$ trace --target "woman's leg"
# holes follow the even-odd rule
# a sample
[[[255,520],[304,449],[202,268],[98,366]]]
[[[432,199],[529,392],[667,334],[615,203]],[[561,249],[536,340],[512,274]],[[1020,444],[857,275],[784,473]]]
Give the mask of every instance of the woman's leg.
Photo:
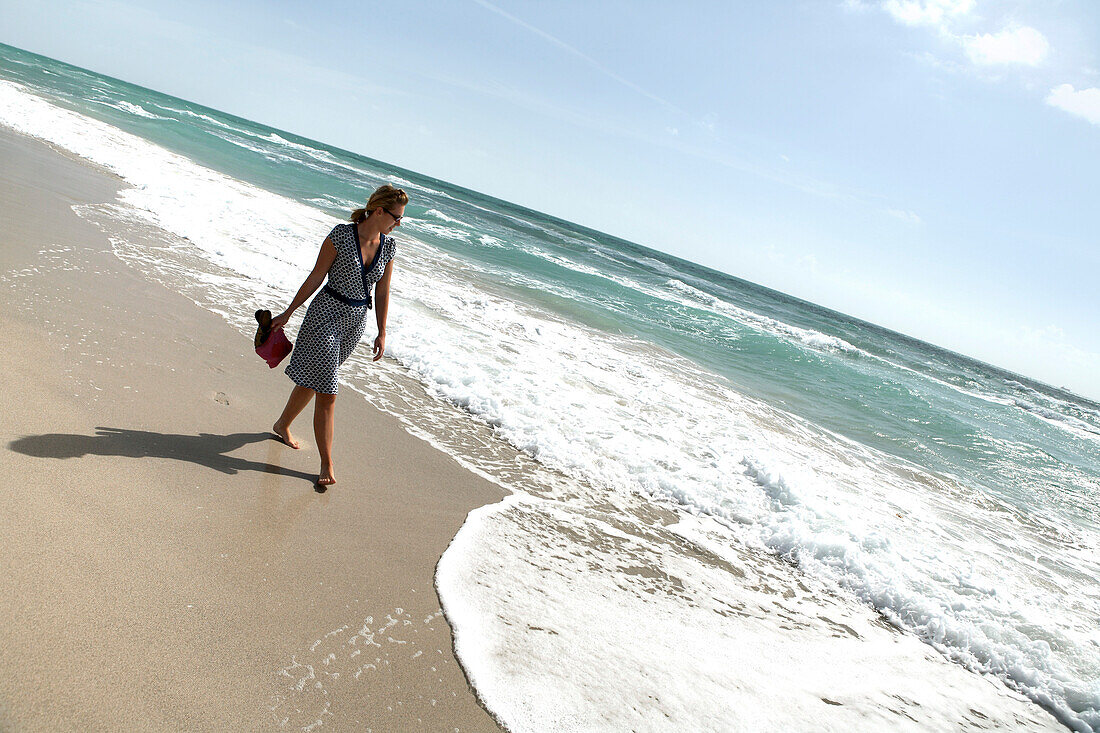
[[[282,413],[271,429],[284,443],[295,449],[299,448],[298,442],[294,440],[289,431],[290,425],[306,406],[316,393],[310,389],[296,384],[290,395]]]
[[[321,460],[321,467],[318,484],[323,485],[335,484],[335,479],[332,460],[332,447],[334,430],[335,394],[327,394],[317,393],[314,416],[314,424],[315,436]]]

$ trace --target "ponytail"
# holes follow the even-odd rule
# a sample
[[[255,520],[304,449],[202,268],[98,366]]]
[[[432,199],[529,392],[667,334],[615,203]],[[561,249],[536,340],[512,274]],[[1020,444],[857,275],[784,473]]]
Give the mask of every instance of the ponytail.
[[[385,183],[377,189],[371,196],[365,208],[360,208],[353,211],[350,217],[350,221],[359,224],[378,208],[386,208],[407,205],[409,200],[408,195],[401,189]]]

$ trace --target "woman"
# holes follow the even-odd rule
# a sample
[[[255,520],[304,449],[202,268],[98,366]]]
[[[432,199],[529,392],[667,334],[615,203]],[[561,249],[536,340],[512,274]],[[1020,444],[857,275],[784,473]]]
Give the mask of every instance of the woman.
[[[374,302],[378,332],[373,349],[375,362],[383,356],[395,242],[387,235],[399,226],[409,199],[405,191],[387,184],[380,187],[372,194],[366,207],[352,212],[350,224],[336,226],[322,244],[316,264],[285,312],[272,319],[272,329],[285,326],[292,314],[315,292],[327,275],[329,281],[308,307],[285,373],[296,383],[281,415],[271,429],[289,447],[300,448],[288,429],[292,422],[315,396],[314,429],[321,462],[317,484],[325,487],[336,483],[332,457],[335,398],[338,390],[337,370],[360,341],[371,304],[370,287],[376,284]]]

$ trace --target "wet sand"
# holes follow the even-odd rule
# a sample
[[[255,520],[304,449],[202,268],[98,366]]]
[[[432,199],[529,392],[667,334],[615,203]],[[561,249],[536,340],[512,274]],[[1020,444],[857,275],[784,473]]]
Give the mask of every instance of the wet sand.
[[[268,431],[292,386],[280,369],[269,370],[226,321],[142,276],[113,255],[105,236],[70,210],[75,203],[111,201],[121,183],[111,175],[10,131],[0,130],[0,315],[3,398],[0,472],[7,488],[0,499],[0,665],[0,730],[134,729],[249,730],[322,724],[322,730],[497,730],[497,724],[479,705],[453,655],[451,634],[432,584],[435,564],[471,509],[501,499],[504,490],[469,471],[348,391],[337,403],[336,486],[321,494],[313,487],[318,465],[309,407],[293,427],[304,448],[296,452],[272,439]]]

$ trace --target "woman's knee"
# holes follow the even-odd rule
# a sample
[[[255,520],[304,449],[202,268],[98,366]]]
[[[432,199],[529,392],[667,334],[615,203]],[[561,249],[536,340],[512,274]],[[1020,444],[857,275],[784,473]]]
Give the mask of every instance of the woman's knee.
[[[335,405],[336,394],[316,393],[316,402],[318,407],[329,408]]]

